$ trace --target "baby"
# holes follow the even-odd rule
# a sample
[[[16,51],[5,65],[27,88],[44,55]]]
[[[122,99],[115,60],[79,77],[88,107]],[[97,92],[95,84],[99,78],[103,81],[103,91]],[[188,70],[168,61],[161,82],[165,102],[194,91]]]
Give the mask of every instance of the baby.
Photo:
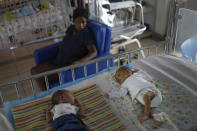
[[[143,105],[143,108],[141,114],[138,118],[139,122],[143,122],[151,117],[153,117],[155,121],[152,127],[154,128],[158,128],[161,124],[163,120],[162,116],[159,114],[153,114],[152,115],[151,110],[153,107],[157,107],[161,104],[162,100],[161,92],[150,82],[147,80],[151,80],[151,77],[146,73],[137,69],[134,71],[130,70],[130,68],[123,66],[117,70],[115,74],[115,78],[117,81],[121,86],[120,90],[116,92],[110,92],[109,94],[105,94],[106,97],[117,98],[123,97],[127,95],[128,92],[131,97],[132,101],[132,104],[134,100],[136,100]]]
[[[79,100],[73,96],[72,92],[67,90],[59,90],[55,92],[52,97],[52,104],[53,104],[46,112],[46,118],[49,123],[52,122],[52,124],[51,124],[54,131],[58,130],[59,131],[71,130],[78,131],[89,131],[89,129],[83,122],[79,117],[84,118],[85,116],[83,107]]]

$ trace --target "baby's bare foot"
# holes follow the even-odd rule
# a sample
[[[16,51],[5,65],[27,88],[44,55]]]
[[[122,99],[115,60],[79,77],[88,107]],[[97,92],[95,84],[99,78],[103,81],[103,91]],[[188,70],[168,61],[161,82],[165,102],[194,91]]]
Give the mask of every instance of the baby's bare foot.
[[[163,122],[155,121],[152,126],[153,129],[155,129],[159,128],[162,124],[162,123]]]
[[[150,118],[150,115],[142,115],[138,117],[139,122],[142,123]]]

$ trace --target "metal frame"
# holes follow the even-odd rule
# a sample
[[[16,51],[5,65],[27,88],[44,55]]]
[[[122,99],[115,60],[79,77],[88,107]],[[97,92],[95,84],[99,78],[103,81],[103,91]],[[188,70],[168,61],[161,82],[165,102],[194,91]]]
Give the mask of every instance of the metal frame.
[[[4,94],[2,94],[2,89],[7,87],[13,84],[16,91],[18,99],[23,99],[21,95],[17,85],[22,82],[27,81],[30,83],[33,94],[33,96],[37,95],[37,93],[35,91],[35,87],[33,81],[38,78],[43,77],[45,78],[46,85],[47,87],[47,92],[49,89],[48,76],[52,74],[56,73],[59,75],[59,79],[60,85],[61,87],[63,84],[61,78],[61,74],[60,72],[71,69],[72,73],[72,78],[74,82],[75,78],[75,71],[74,73],[75,68],[82,66],[84,66],[84,69],[85,77],[87,77],[87,71],[86,67],[87,65],[92,63],[96,63],[96,73],[100,72],[99,71],[98,66],[99,61],[106,60],[107,60],[107,68],[109,68],[110,67],[109,62],[111,58],[115,59],[118,58],[118,62],[114,61],[114,65],[115,63],[118,67],[121,66],[120,59],[123,56],[127,56],[128,61],[126,62],[130,64],[132,61],[131,54],[133,53],[137,53],[138,55],[138,60],[142,58],[140,54],[140,51],[148,50],[147,51],[146,57],[150,55],[150,51],[151,49],[155,49],[155,55],[158,55],[158,49],[163,47],[164,50],[163,51],[162,55],[168,54],[167,53],[166,43],[167,42],[163,41],[162,42],[149,46],[142,47],[135,50],[129,50],[119,54],[111,55],[104,57],[92,60],[84,63],[73,65],[58,69],[46,72],[29,77],[19,80],[6,83],[0,85],[0,93],[1,99],[4,103],[6,101],[4,98]]]
[[[142,14],[138,16],[142,16],[138,19],[140,19],[141,25],[142,26],[137,27],[135,31],[120,35],[119,38],[119,39],[118,38],[115,40],[125,39],[123,40],[127,40],[126,41],[114,47],[115,48],[124,47],[124,49],[126,49],[126,45],[133,44],[133,43],[137,43],[138,48],[141,48],[142,46],[140,42],[137,38],[133,38],[143,33],[146,29],[146,27],[144,25],[144,19],[143,8],[141,4],[139,3],[137,3],[133,1],[125,1],[126,6],[125,4],[125,6],[130,7],[128,6],[134,7],[139,6],[141,10],[140,9],[140,14]],[[143,50],[141,50],[140,53],[141,53],[143,58],[145,58],[145,55]],[[121,4],[121,2],[117,2],[116,6],[117,5],[118,5],[123,6],[119,4]],[[113,7],[113,4],[109,5],[111,6],[112,5]],[[127,3],[130,2],[130,4]]]
[[[114,12],[115,11],[124,8],[134,8],[132,14],[131,23],[126,27],[124,27],[121,23],[119,26],[119,24],[113,27],[112,28],[112,41],[115,42],[123,39],[124,38],[120,37],[120,34],[129,37],[133,38],[134,37],[138,35],[143,33],[146,29],[146,27],[144,25],[144,19],[143,8],[141,4],[141,3],[135,1],[129,0],[131,1],[124,1],[120,2],[110,3],[110,11]],[[94,10],[95,14],[93,14],[93,19],[94,19],[102,23],[101,16],[99,9],[100,4],[101,1],[94,0]],[[139,19],[138,21],[134,21],[132,17],[136,15],[136,7],[140,7],[138,8],[140,9],[138,14]],[[128,30],[129,28],[129,32],[128,34]]]
[[[167,44],[168,42],[167,47],[168,53],[171,54],[174,48],[175,44],[174,41],[175,43],[176,31],[177,27],[178,13],[180,7],[179,7],[181,3],[181,1],[177,0],[172,0],[170,4],[168,23],[167,33],[166,38]]]
[[[144,24],[144,19],[143,8],[141,4],[136,2],[134,5],[135,5],[134,7],[136,8],[138,5],[140,9],[139,14],[139,23],[137,23],[131,26],[133,28],[131,32],[124,33],[122,34],[118,37],[115,35],[117,31],[118,32],[124,32],[128,29],[127,28],[123,29],[120,29],[112,28],[112,41],[118,41],[124,39],[124,38],[120,36],[123,36],[130,37],[129,39],[131,39],[141,34],[146,30],[146,26]],[[128,39],[128,38],[126,39],[127,41]]]

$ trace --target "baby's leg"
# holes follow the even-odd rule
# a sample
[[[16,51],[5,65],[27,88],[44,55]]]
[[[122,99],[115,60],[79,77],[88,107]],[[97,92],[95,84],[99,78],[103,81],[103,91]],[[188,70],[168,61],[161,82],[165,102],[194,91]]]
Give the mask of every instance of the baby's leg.
[[[145,110],[144,108],[144,114],[146,114],[150,116],[151,114],[150,115],[151,111],[151,106],[150,108],[151,104],[152,99],[156,96],[155,95],[153,92],[149,91],[144,95],[144,99],[145,105],[144,106]]]
[[[148,91],[144,96],[143,98],[144,102],[144,106],[142,112],[142,113],[138,119],[141,123],[150,118],[151,116],[151,109],[150,104],[151,106],[151,101],[155,96],[156,95],[152,92]]]
[[[164,117],[163,113],[162,112],[160,113],[154,113],[153,116],[154,122],[152,126],[153,129],[155,129],[159,128],[162,124],[165,118]]]

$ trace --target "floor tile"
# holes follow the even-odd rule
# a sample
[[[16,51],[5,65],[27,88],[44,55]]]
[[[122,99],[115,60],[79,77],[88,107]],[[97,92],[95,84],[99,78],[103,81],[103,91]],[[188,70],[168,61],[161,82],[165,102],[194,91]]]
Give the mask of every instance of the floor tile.
[[[19,47],[21,48],[17,48],[13,50],[15,54],[16,59],[17,59],[28,56],[28,51],[24,48],[26,47]]]
[[[19,79],[18,78],[18,74],[15,64],[8,64],[6,65],[0,66],[0,81],[1,85],[3,82],[7,82],[15,80]]]
[[[54,43],[54,42],[55,41],[52,40],[48,41],[40,43],[34,44],[27,46],[25,46],[25,47],[28,52],[28,53],[33,55],[33,54],[35,50],[40,48]]]
[[[3,64],[7,63],[11,61],[14,61],[15,59],[14,55],[12,50],[0,50],[0,66]]]

